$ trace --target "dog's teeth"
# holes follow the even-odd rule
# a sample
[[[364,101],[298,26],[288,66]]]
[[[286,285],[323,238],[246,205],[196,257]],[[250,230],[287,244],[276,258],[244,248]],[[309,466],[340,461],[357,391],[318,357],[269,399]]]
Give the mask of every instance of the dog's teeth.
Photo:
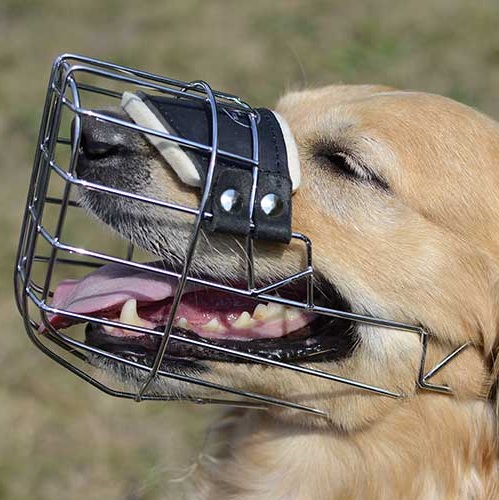
[[[268,311],[266,319],[268,320],[271,319],[283,319],[285,315],[285,308],[283,305],[274,303],[269,303],[267,307]]]
[[[252,318],[259,321],[267,321],[281,319],[291,320],[297,318],[299,313],[295,309],[287,308],[280,304],[272,303],[267,304],[269,305],[259,304],[257,305],[253,313]]]
[[[300,316],[300,311],[294,308],[286,308],[285,311],[285,320],[288,321],[292,321],[298,319]]]
[[[250,314],[246,311],[244,311],[239,317],[237,320],[232,323],[232,326],[239,329],[251,327],[253,322]]]
[[[184,329],[188,329],[188,328],[190,325],[188,321],[185,317],[182,317],[177,321],[176,326],[177,326]]]
[[[128,299],[124,304],[121,311],[119,318],[120,322],[140,327],[144,326],[144,323],[138,315],[137,310],[137,303],[136,299]]]
[[[103,324],[105,325],[102,325],[105,332],[112,335],[114,333],[115,329],[114,327],[107,325]]]
[[[258,304],[255,309],[252,316],[253,319],[261,321],[265,320],[268,314],[268,309],[266,305],[264,304]]]
[[[207,323],[201,326],[201,327],[204,331],[213,332],[220,332],[222,329],[218,319],[214,318]]]

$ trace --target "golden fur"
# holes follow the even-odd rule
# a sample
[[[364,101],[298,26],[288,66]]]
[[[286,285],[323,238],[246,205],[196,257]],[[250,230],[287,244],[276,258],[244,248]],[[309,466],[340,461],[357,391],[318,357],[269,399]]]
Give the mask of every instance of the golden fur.
[[[433,363],[464,341],[472,340],[474,346],[443,370],[437,380],[453,387],[455,396],[426,393],[413,387],[420,348],[416,335],[366,327],[355,355],[332,369],[335,373],[387,387],[402,388],[409,396],[405,401],[389,400],[302,376],[281,382],[282,396],[292,386],[296,401],[328,408],[331,420],[326,425],[298,415],[285,419],[253,411],[239,412],[225,431],[226,444],[220,452],[219,461],[206,470],[202,498],[272,499],[499,499],[496,414],[493,401],[487,397],[495,379],[493,361],[496,348],[499,309],[497,287],[499,259],[499,128],[496,122],[463,105],[438,96],[366,86],[360,87],[333,87],[290,94],[282,99],[276,109],[287,118],[298,142],[303,167],[304,184],[294,198],[294,228],[313,239],[315,265],[355,304],[363,304],[362,312],[425,325],[437,337],[429,343]],[[380,173],[390,186],[391,195],[351,183],[319,168],[313,155],[316,142],[331,144]]]
[[[421,391],[415,384],[421,352],[420,338],[413,333],[359,324],[359,341],[353,355],[340,361],[308,364],[339,375],[406,393],[406,399],[395,400],[309,376],[254,365],[206,362],[209,371],[201,376],[210,381],[291,400],[327,411],[327,420],[275,407],[266,412],[234,409],[219,421],[221,446],[214,462],[204,466],[197,479],[199,498],[216,500],[285,499],[408,499],[499,499],[499,481],[495,389],[498,367],[493,365],[498,346],[499,208],[499,124],[479,112],[444,97],[371,86],[335,86],[292,93],[280,100],[277,109],[287,120],[297,140],[303,171],[303,184],[293,199],[293,229],[307,235],[313,241],[315,270],[336,287],[355,312],[421,325],[430,332],[429,367],[466,341],[473,344],[431,381],[452,386],[453,396]],[[202,241],[193,268],[207,270],[224,280],[242,274],[245,264],[233,239],[218,236]],[[142,144],[151,181],[144,193],[191,206],[198,202],[198,192],[183,186],[146,144]],[[274,279],[296,269],[297,246],[259,245],[256,266],[263,279]],[[191,221],[182,216],[167,220],[155,213],[167,235],[165,255],[179,255]],[[335,158],[348,162],[367,182],[351,180],[335,168]],[[173,381],[166,389],[202,396],[207,392]],[[369,171],[387,182],[388,190],[369,181]]]

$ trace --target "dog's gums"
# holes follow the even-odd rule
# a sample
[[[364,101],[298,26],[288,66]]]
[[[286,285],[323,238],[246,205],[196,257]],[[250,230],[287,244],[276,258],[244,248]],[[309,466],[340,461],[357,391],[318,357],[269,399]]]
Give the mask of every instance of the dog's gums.
[[[124,266],[110,265],[102,267],[79,281],[71,280],[62,282],[57,288],[54,295],[53,307],[75,313],[94,315],[122,323],[153,329],[165,323],[170,313],[172,299],[176,289],[176,280],[166,276],[162,279],[148,272],[135,272]],[[193,332],[205,338],[251,340],[250,339],[283,337],[304,327],[314,320],[316,315],[273,303],[265,304],[249,299],[211,290],[207,288],[191,286],[186,292],[174,318],[174,325]],[[127,335],[126,330],[106,326],[107,334]],[[52,324],[59,327],[64,325],[65,321],[60,315],[54,315],[51,320]]]
[[[312,313],[270,302],[266,304],[250,299],[198,286],[188,286],[173,320],[173,333],[182,337],[210,340],[212,344],[221,345],[247,353],[279,359],[328,358],[344,355],[351,351],[353,340],[349,322],[318,316]],[[74,313],[112,321],[120,326],[91,324],[86,331],[87,342],[115,352],[152,355],[157,349],[169,315],[177,284],[176,279],[112,264],[100,268],[82,279],[63,281],[55,290],[52,307]],[[169,343],[168,356],[205,358],[207,348],[190,346],[174,340]],[[50,316],[50,324],[56,328],[66,328],[80,321],[60,314]],[[225,360],[238,361],[233,357],[209,352],[211,360]],[[126,328],[127,324],[156,332],[157,335],[137,332]],[[282,293],[289,296],[297,291],[285,289]]]

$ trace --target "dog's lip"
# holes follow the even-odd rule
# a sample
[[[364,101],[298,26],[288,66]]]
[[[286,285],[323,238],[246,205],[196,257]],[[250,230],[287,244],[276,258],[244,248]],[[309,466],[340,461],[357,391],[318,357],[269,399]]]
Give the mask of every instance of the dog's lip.
[[[245,354],[281,361],[316,361],[342,359],[352,353],[355,340],[352,324],[348,321],[336,318],[319,317],[309,325],[284,337],[246,340],[228,339],[205,339],[194,332],[176,327],[171,328],[175,339],[170,337],[162,369],[166,369],[177,361],[219,361],[237,363],[251,362],[251,359],[245,358],[215,349],[210,346],[221,347]],[[88,323],[85,332],[85,342],[89,345],[151,367],[161,340],[161,336],[138,334],[127,336],[117,336],[108,334],[102,325],[95,323]],[[165,326],[158,326],[157,331],[163,331]],[[196,341],[196,345],[189,343],[189,339]]]

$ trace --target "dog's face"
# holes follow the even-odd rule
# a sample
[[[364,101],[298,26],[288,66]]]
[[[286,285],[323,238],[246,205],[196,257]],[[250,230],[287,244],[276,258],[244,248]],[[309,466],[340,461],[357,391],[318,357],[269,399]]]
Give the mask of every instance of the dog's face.
[[[435,363],[459,345],[469,341],[474,344],[438,374],[434,382],[450,385],[458,397],[484,395],[491,384],[499,307],[496,290],[499,249],[499,128],[493,121],[465,106],[438,96],[366,86],[338,86],[289,94],[279,101],[276,110],[286,118],[297,140],[302,167],[303,184],[293,198],[293,230],[307,235],[312,240],[318,300],[325,306],[422,326],[431,335],[428,364]],[[221,344],[265,355],[275,351],[301,365],[315,367],[345,377],[415,396],[415,384],[421,352],[420,338],[416,334],[363,324],[317,318],[305,333],[255,341],[225,339]],[[204,380],[260,393],[323,409],[329,414],[329,423],[347,429],[359,427],[401,403],[316,377],[226,358],[208,350],[187,356],[174,348],[167,360],[170,372],[193,374]],[[127,191],[188,206],[198,206],[200,191],[184,186],[145,138],[131,131],[84,118],[78,176]],[[126,238],[167,260],[172,268],[179,270],[192,232],[193,217],[131,200],[89,191],[82,194],[82,204]],[[191,272],[227,283],[240,282],[247,266],[240,241],[232,237],[202,233]],[[263,283],[294,273],[303,263],[302,245],[258,244],[254,264]],[[164,383],[165,391],[205,397],[209,390],[173,380]],[[300,355],[316,338],[329,349],[326,355],[308,358]],[[312,419],[279,409],[274,410],[284,418]],[[142,338],[131,336],[129,342],[143,343]],[[214,300],[209,307],[220,307]]]

